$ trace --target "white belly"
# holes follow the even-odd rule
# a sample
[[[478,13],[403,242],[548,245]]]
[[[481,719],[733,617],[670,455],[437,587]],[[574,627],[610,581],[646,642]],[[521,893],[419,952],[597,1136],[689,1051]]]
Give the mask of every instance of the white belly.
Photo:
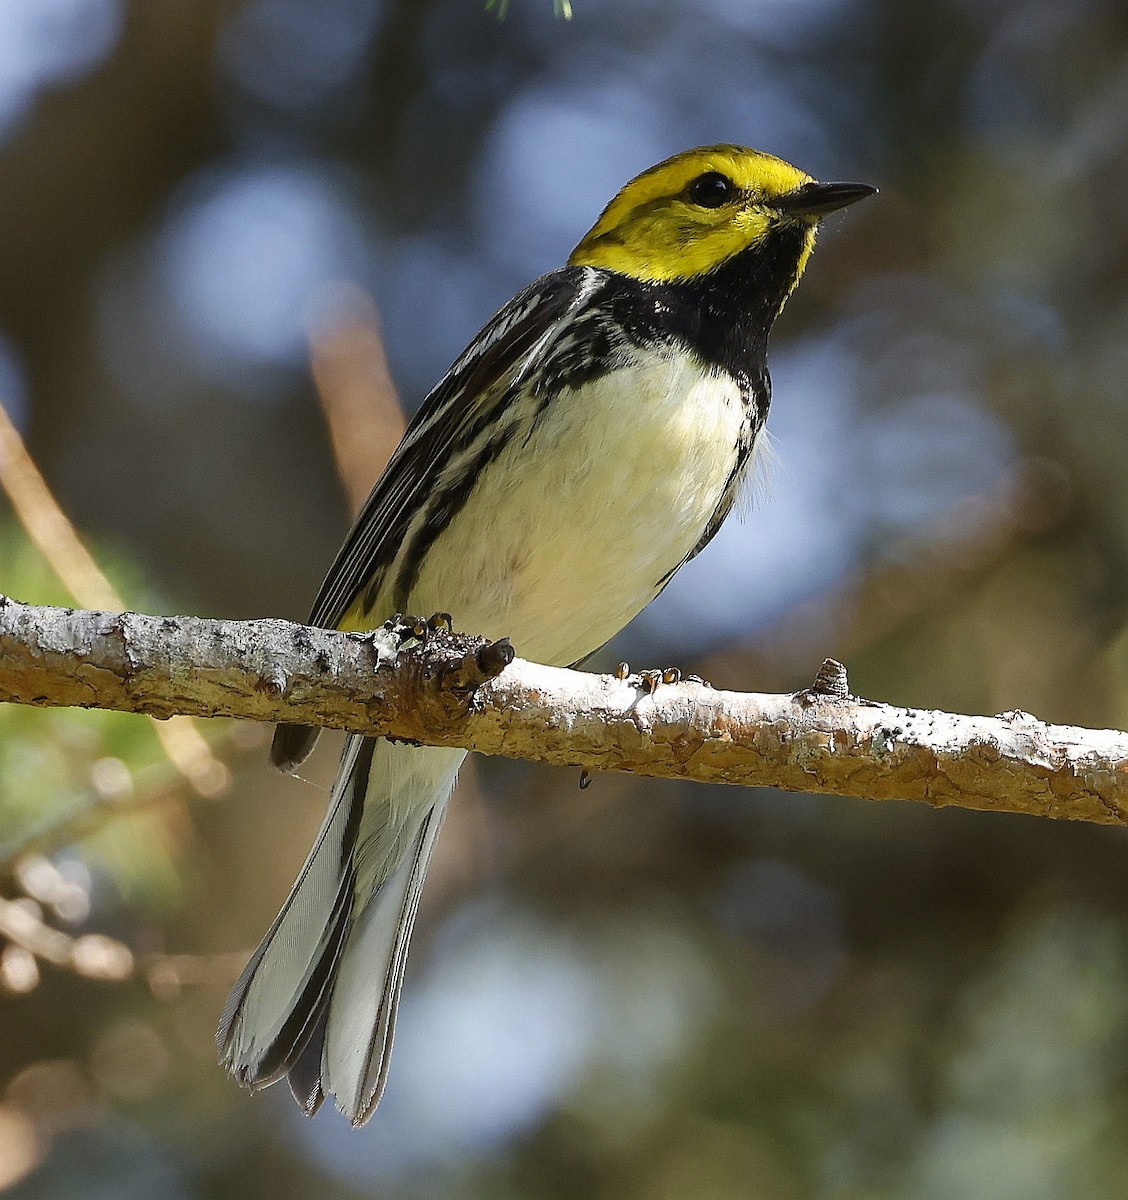
[[[707,372],[684,356],[624,367],[554,399],[527,445],[516,438],[489,467],[489,487],[477,489],[429,551],[410,598],[411,612],[449,611],[457,628],[491,637],[509,636],[520,656],[553,664],[569,664],[601,646],[655,597],[663,580],[696,546],[728,483],[736,461],[744,414],[739,388],[731,379]]]

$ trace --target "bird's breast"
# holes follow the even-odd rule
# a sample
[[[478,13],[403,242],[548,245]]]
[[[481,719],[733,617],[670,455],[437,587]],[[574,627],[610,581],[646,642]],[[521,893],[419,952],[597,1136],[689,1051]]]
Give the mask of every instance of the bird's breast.
[[[704,367],[693,355],[674,351],[635,353],[615,369],[557,393],[529,426],[521,429],[485,468],[462,506],[428,552],[411,593],[412,612],[450,611],[458,628],[492,637],[509,636],[521,656],[558,664],[573,663],[600,646],[652,600],[668,575],[691,553],[732,482],[750,433],[748,412],[738,383],[729,374]]]

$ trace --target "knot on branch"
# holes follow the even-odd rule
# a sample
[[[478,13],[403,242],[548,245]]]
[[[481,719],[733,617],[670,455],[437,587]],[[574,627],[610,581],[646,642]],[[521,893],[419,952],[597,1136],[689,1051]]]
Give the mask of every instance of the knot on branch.
[[[820,666],[811,685],[807,688],[795,694],[794,698],[804,708],[825,700],[845,701],[850,697],[847,670],[843,664],[831,658],[825,658]]]
[[[418,723],[421,737],[433,735],[436,731],[452,731],[466,719],[472,706],[475,694],[482,685],[497,677],[515,659],[515,650],[507,638],[496,641],[452,631],[446,614],[438,614],[425,621],[414,618],[395,617],[384,626],[402,639],[402,645],[395,659],[395,668],[403,683],[400,714]]]

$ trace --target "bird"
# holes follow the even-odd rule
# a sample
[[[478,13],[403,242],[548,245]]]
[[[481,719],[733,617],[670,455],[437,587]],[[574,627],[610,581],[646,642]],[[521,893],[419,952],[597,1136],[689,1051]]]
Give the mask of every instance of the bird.
[[[557,666],[579,666],[651,602],[680,568],[706,548],[733,506],[761,444],[772,391],[766,357],[769,331],[807,266],[822,218],[877,191],[862,183],[821,182],[772,154],[736,145],[713,145],[678,153],[634,177],[616,194],[562,267],[542,276],[500,308],[426,397],[360,512],[313,602],[310,625],[353,631],[373,630],[397,613],[449,613],[458,629],[493,639],[508,638],[522,657]],[[409,745],[358,734],[347,738],[322,827],[284,905],[229,995],[216,1036],[220,1060],[241,1084],[256,1089],[287,1077],[296,1102],[312,1117],[329,1096],[356,1127],[370,1119],[384,1090],[408,946],[424,878],[465,751]],[[280,724],[271,747],[274,764],[292,772],[311,752],[318,730]]]

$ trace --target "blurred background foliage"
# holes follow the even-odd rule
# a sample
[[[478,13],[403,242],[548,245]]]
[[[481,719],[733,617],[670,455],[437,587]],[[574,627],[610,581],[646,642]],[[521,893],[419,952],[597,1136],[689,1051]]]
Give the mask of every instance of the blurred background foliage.
[[[607,652],[645,666],[674,660],[724,686],[768,690],[804,686],[825,654],[846,660],[855,692],[894,702],[1124,728],[1128,711],[1128,9],[1113,0],[577,0],[569,22],[546,0],[512,0],[502,21],[471,0],[12,0],[0,7],[0,396],[53,490],[129,607],[230,616],[303,615],[348,520],[348,504],[390,451],[402,418],[382,372],[383,355],[409,412],[495,307],[566,254],[620,183],[656,160],[695,143],[734,140],[770,149],[820,176],[875,182],[882,196],[834,221],[773,342],[775,466],[759,498]],[[334,753],[323,750],[302,783],[270,772],[258,728],[157,729],[139,717],[9,710],[0,715],[0,1188],[15,1197],[470,1197],[912,1200],[1121,1198],[1128,1178],[1128,839],[1121,831],[960,812],[601,777],[582,794],[572,773],[482,760],[466,772],[433,869],[410,967],[390,1087],[377,1119],[359,1134],[328,1112],[307,1123],[281,1088],[250,1098],[214,1066],[212,1033],[228,984],[275,911],[318,824]],[[0,590],[33,602],[69,597],[11,509],[0,506]]]

